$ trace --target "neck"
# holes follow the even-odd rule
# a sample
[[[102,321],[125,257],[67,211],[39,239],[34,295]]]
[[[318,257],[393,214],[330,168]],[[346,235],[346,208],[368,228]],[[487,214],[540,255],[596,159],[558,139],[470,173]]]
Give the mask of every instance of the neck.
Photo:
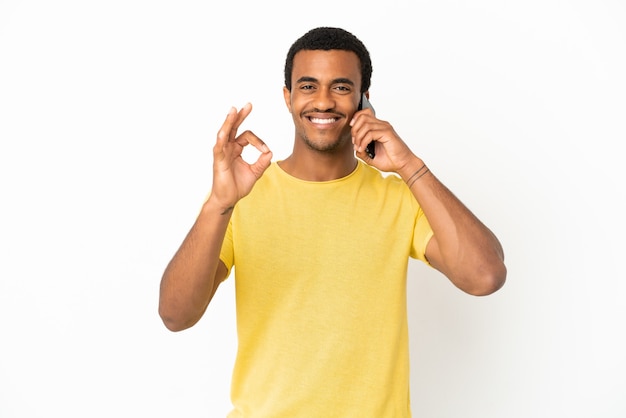
[[[350,144],[350,149],[329,153],[310,150],[300,150],[295,147],[293,153],[278,164],[286,172],[292,176],[307,181],[330,181],[345,177],[354,171],[356,167],[357,161]]]

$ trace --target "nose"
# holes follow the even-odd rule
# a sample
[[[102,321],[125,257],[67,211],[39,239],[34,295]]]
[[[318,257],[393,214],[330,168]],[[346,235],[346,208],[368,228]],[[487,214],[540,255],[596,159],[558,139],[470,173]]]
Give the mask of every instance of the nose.
[[[315,108],[315,110],[323,112],[329,111],[335,108],[336,103],[330,91],[323,89],[319,89],[314,98],[313,104]]]

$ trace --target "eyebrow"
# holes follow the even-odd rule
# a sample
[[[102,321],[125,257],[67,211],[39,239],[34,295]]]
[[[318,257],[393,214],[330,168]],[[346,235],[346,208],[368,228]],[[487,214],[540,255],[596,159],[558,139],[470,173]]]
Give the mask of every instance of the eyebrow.
[[[347,78],[337,78],[333,80],[331,84],[347,84],[353,86],[354,86],[354,82],[351,80]],[[295,81],[298,83],[307,82],[319,82],[319,80],[313,77],[308,76],[304,76]]]

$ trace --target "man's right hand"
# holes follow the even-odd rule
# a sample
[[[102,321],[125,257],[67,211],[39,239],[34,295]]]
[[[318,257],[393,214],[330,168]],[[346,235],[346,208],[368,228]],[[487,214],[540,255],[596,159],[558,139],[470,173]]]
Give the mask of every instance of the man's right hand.
[[[238,201],[249,193],[254,185],[271,163],[272,153],[264,142],[248,129],[237,137],[237,130],[252,110],[252,106],[249,102],[238,112],[234,107],[230,109],[225,121],[217,135],[217,141],[213,149],[213,185],[210,198],[221,207],[224,213],[230,211]],[[261,153],[257,160],[251,164],[247,163],[242,157],[242,151],[247,145],[252,145]]]
[[[165,270],[161,282],[159,302],[159,313],[166,327],[173,331],[179,331],[190,327],[200,319],[221,282],[229,272],[219,258],[222,245],[228,225],[230,213],[237,201],[249,193],[256,182],[270,165],[272,154],[262,140],[248,130],[237,137],[237,131],[239,127],[252,110],[252,106],[248,104],[238,111],[232,107],[217,135],[217,141],[214,147],[213,180],[213,188],[196,221]],[[250,144],[262,153],[255,163],[249,165],[242,157],[242,150]]]

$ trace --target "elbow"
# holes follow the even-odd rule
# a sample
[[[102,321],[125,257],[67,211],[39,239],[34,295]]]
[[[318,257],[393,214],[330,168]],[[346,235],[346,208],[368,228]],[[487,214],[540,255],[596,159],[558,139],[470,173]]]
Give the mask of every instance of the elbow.
[[[187,318],[183,318],[180,314],[178,314],[174,311],[166,309],[160,304],[158,313],[163,323],[168,330],[173,332],[177,332],[182,331],[189,328],[195,324],[198,320],[191,320]]]
[[[507,271],[506,267],[504,263],[499,263],[479,270],[473,275],[464,281],[465,285],[463,286],[458,286],[465,292],[474,296],[485,296],[493,294],[503,287],[506,281]]]
[[[162,320],[165,326],[169,331],[173,332],[177,332],[182,331],[188,328],[189,328],[178,322],[169,320],[169,319],[162,318]]]

